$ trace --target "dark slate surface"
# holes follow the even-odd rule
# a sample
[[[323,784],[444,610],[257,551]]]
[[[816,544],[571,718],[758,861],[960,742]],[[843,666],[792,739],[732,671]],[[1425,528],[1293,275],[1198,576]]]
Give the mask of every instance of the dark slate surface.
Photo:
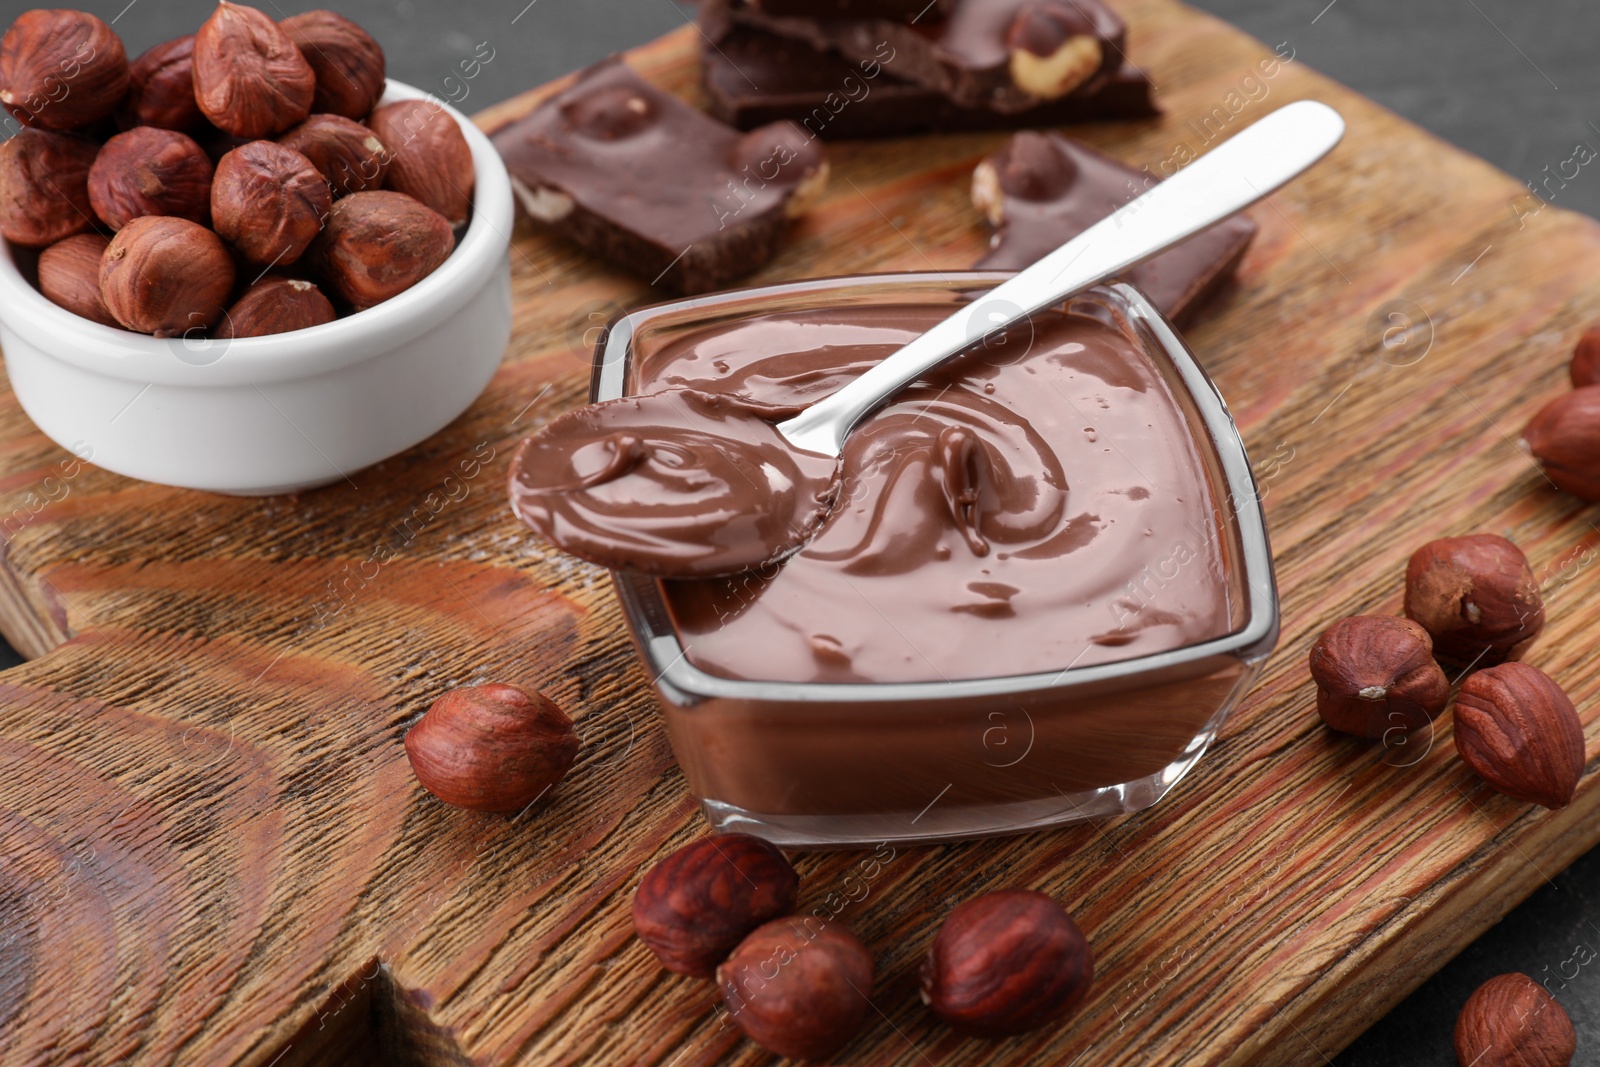
[[[1193,0],[1271,44],[1289,42],[1297,57],[1527,182],[1540,184],[1553,203],[1600,216],[1600,164],[1584,167],[1568,182],[1550,178],[1580,143],[1600,147],[1600,64],[1592,59],[1600,25],[1590,0],[1548,0],[1532,5],[1503,0],[1282,0]],[[682,24],[689,7],[665,0],[323,0],[364,25],[386,45],[393,76],[474,110]],[[1561,873],[1339,1056],[1307,1047],[1303,1063],[1350,1067],[1452,1067],[1450,1035],[1458,1009],[1478,983],[1514,969],[1550,982],[1581,1034],[1578,1063],[1600,1062],[1600,854],[1598,850]],[[97,0],[86,7],[117,25],[132,53],[194,29],[210,10],[211,0]],[[317,5],[267,2],[263,8],[281,17]],[[29,5],[0,0],[0,24],[6,24]],[[0,667],[16,660],[0,645]]]

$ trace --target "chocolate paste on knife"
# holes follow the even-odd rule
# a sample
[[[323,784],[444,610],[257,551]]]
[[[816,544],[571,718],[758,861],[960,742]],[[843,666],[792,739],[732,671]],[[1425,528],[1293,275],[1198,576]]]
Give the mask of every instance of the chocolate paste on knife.
[[[842,459],[841,494],[825,524],[801,551],[776,564],[729,578],[664,581],[663,588],[689,661],[723,677],[796,682],[937,681],[1059,670],[1146,655],[1223,636],[1232,626],[1215,506],[1198,451],[1172,392],[1139,347],[1116,327],[1087,316],[1051,311],[1035,315],[1032,328],[933,371],[851,432]],[[949,308],[909,304],[786,312],[709,326],[644,357],[632,387],[643,394],[676,389],[728,395],[785,409],[825,397],[936,323]]]

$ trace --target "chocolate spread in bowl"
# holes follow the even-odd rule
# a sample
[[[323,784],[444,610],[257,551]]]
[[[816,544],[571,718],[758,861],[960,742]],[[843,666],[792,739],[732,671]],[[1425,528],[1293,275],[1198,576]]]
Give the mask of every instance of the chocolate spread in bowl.
[[[843,455],[839,495],[827,520],[802,550],[780,562],[728,578],[665,581],[664,592],[690,663],[723,677],[792,682],[935,681],[1026,674],[1115,661],[1194,644],[1232,632],[1231,614],[1214,501],[1190,428],[1163,378],[1133,340],[1099,319],[1051,311],[1034,316],[1033,327],[933,372],[852,431]],[[786,312],[708,326],[645,356],[635,370],[635,392],[694,390],[781,408],[801,407],[829,394],[943,318],[949,308],[909,304]]]

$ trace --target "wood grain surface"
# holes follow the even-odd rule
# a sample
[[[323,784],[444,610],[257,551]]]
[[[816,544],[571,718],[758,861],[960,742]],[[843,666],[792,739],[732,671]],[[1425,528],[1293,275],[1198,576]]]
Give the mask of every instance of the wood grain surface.
[[[72,460],[0,393],[0,615],[6,635],[35,659],[0,676],[0,1051],[9,1064],[756,1064],[771,1060],[720,1020],[710,985],[665,974],[632,936],[627,907],[642,867],[702,832],[602,573],[543,548],[508,515],[501,481],[516,439],[585,395],[589,344],[613,310],[657,295],[565,244],[520,231],[512,254],[518,317],[506,365],[467,415],[404,456],[304,496],[238,500],[136,483]],[[1262,76],[1263,45],[1169,0],[1125,0],[1134,59],[1154,75],[1167,119],[1073,131],[1123,160],[1155,166],[1236,128],[1293,98],[1318,97],[1343,110],[1351,132],[1330,159],[1253,211],[1262,231],[1235,285],[1188,335],[1242,424],[1265,490],[1284,600],[1286,632],[1265,676],[1204,762],[1158,807],[1132,817],[1000,841],[801,856],[802,904],[850,925],[878,955],[872,1023],[839,1057],[854,1064],[1320,1064],[1543,881],[1600,839],[1600,780],[1587,776],[1572,807],[1551,814],[1494,795],[1456,759],[1447,717],[1434,736],[1391,752],[1328,733],[1316,719],[1303,659],[1316,632],[1340,614],[1398,611],[1405,557],[1426,538],[1481,529],[1506,533],[1525,548],[1546,587],[1551,624],[1529,658],[1567,686],[1584,715],[1593,762],[1600,664],[1591,653],[1597,532],[1591,509],[1553,489],[1512,443],[1536,406],[1565,387],[1564,359],[1580,329],[1600,315],[1600,227],[1539,203],[1511,179],[1292,61]],[[1067,903],[1095,944],[1099,981],[1080,1014],[1064,1026],[998,1044],[957,1039],[918,1004],[915,970],[944,911],[977,892],[1007,886],[1039,887]],[[879,270],[960,268],[978,259],[987,234],[966,196],[971,168],[1002,134],[837,145],[832,191],[757,281]],[[493,678],[540,686],[580,720],[584,754],[548,804],[512,819],[447,809],[414,784],[400,742],[407,727],[445,687]],[[633,55],[646,77],[694,99],[696,32],[687,27]],[[531,105],[533,94],[481,116],[489,129]]]

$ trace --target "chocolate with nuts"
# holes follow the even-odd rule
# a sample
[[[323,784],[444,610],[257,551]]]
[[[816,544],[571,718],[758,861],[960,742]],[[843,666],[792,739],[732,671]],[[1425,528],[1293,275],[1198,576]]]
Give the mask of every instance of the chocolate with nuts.
[[[953,1030],[974,1036],[996,1038],[1025,1033],[1065,1018],[1087,993],[1093,981],[1093,954],[1087,941],[1065,909],[1047,894],[1024,890],[1005,890],[977,896],[954,909],[940,928],[922,969],[922,998]]]
[[[681,848],[647,872],[633,898],[632,913],[636,934],[668,971],[696,977],[711,977],[732,951],[757,926],[793,912],[798,898],[799,877],[780,850],[762,839],[741,834],[727,834],[703,839]]]
[[[1571,802],[1585,765],[1584,729],[1570,698],[1547,674],[1527,664],[1511,662],[1474,673],[1462,684],[1455,710],[1455,742],[1463,761],[1501,794],[1556,810]]]
[[[1435,653],[1442,659],[1461,665],[1490,666],[1519,657],[1544,626],[1545,614],[1538,583],[1523,553],[1509,540],[1490,533],[1434,540],[1416,551],[1407,563],[1404,613],[1427,629],[1433,639]]]
[[[333,114],[360,121],[372,112],[386,87],[386,61],[382,46],[356,23],[332,11],[316,10],[288,17],[279,23],[316,75],[312,111],[319,114]]]
[[[59,131],[79,129],[111,116],[130,88],[130,69],[122,41],[106,22],[89,13],[65,9],[35,9],[20,14],[0,40],[0,105],[26,125]]]
[[[89,197],[96,214],[114,232],[135,218],[152,215],[173,216],[204,224],[211,216],[211,190],[214,166],[201,147],[184,133],[152,127],[137,127],[109,139],[99,152],[88,176]]]
[[[315,88],[315,74],[287,33],[259,9],[223,0],[198,32],[192,58],[196,98],[202,112],[215,126],[238,137],[261,138],[284,132],[310,115]]]
[[[92,142],[74,135],[27,128],[0,145],[0,236],[24,247],[44,247],[92,227],[95,219],[88,191],[88,177],[99,148]]]
[[[1133,169],[1063,134],[1023,132],[978,165],[973,177],[972,200],[996,229],[988,254],[976,265],[981,268],[1014,270],[1025,268],[1157,183],[1148,172]],[[1142,264],[1123,272],[1120,278],[1142,291],[1171,321],[1184,325],[1232,275],[1254,237],[1257,225],[1243,213],[1217,223]]]
[[[790,123],[777,124],[744,135],[646,84],[619,60],[610,59],[585,70],[571,87],[496,134],[494,141],[505,160],[523,210],[536,221],[656,283],[687,293],[723,287],[760,267],[775,254],[792,218],[803,212],[825,186],[828,170],[822,146]]]
[[[831,49],[856,62],[877,59],[898,77],[936,91],[963,107],[1016,113],[1075,93],[1094,93],[1123,64],[1126,26],[1101,0],[956,0],[945,20],[933,24],[888,18],[822,19],[769,15],[744,0],[703,0],[701,17],[714,33],[729,21],[806,42],[819,49]]]
[[[1433,658],[1433,642],[1425,629],[1412,620],[1390,616],[1360,616],[1339,620],[1318,638],[1310,653],[1310,672],[1316,683],[1318,713],[1332,729],[1372,740],[1424,726],[1443,712],[1451,692],[1448,679]]]

